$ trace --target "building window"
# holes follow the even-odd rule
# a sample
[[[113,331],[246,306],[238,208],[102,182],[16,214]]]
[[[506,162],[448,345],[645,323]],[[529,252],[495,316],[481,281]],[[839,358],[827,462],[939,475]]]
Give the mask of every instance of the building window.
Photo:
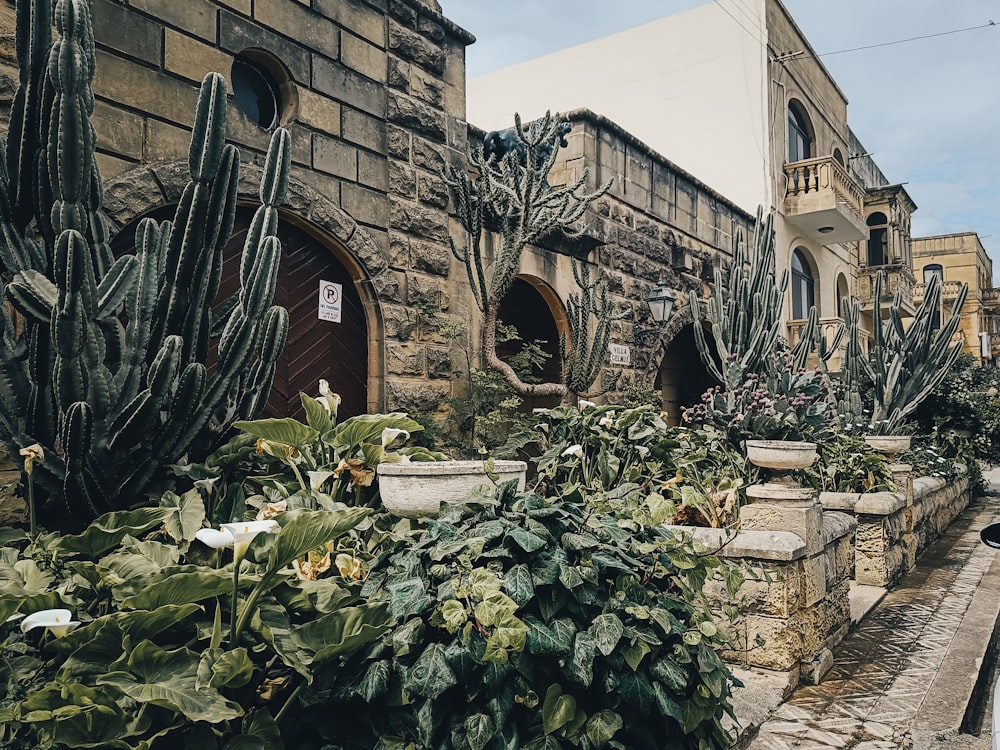
[[[842,167],[846,168],[846,164],[842,153],[839,148],[835,148],[833,152],[833,157],[836,162]]]
[[[885,213],[875,212],[868,217],[867,222],[869,229],[869,235],[867,248],[867,267],[887,265],[890,261],[888,249],[888,223]]]
[[[813,153],[812,140],[812,130],[807,116],[799,103],[794,101],[789,104],[788,113],[788,162],[795,162],[812,158]]]
[[[929,264],[923,267],[923,279],[925,284],[930,283],[932,277],[936,277],[943,282],[943,267],[939,264]]]
[[[273,130],[285,120],[294,88],[291,83],[291,79],[281,63],[269,53],[262,50],[247,49],[236,56],[231,69],[230,82],[234,101],[242,112],[255,124],[268,130]]]
[[[797,249],[793,252],[791,261],[792,293],[792,320],[802,320],[807,318],[809,310],[814,304],[814,280],[807,260],[801,249]]]

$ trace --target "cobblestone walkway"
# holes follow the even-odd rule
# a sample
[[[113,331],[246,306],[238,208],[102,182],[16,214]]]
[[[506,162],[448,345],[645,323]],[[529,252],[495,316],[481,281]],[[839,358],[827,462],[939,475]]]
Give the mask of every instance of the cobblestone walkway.
[[[903,579],[834,651],[835,665],[820,686],[802,687],[761,726],[758,734],[748,745],[749,750],[821,749],[890,750],[910,747],[909,731],[980,582],[996,553],[981,544],[977,533],[982,526],[1000,518],[1000,504],[995,496],[975,501],[919,560],[917,568]]]

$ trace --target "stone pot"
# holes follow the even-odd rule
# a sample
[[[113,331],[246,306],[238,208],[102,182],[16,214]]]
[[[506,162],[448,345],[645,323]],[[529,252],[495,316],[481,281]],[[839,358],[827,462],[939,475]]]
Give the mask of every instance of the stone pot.
[[[493,482],[486,474],[483,461],[479,460],[460,461],[380,463],[377,468],[380,495],[385,509],[394,515],[412,518],[436,516],[441,502],[460,503],[468,501],[477,486],[484,483],[492,486]],[[499,475],[498,484],[517,479],[518,492],[524,490],[527,467],[525,461],[494,461],[494,473]]]
[[[748,460],[756,466],[781,472],[807,468],[815,461],[817,454],[817,448],[816,443],[796,441],[768,440],[747,440],[745,443]]]
[[[896,454],[908,450],[911,444],[911,436],[890,436],[866,435],[863,440],[875,450],[891,458]]]

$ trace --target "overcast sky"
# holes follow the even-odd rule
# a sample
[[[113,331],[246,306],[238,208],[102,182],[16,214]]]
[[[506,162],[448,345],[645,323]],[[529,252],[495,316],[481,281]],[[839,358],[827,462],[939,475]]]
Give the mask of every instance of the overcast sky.
[[[1000,0],[785,0],[786,6],[849,100],[849,123],[891,182],[903,182],[918,207],[912,220],[914,237],[976,230],[995,263],[994,276],[1000,279]],[[455,0],[440,0],[445,15],[478,37],[466,53],[469,78],[556,51],[704,4],[704,0]],[[885,43],[986,25],[992,20],[996,26],[897,44]],[[826,53],[884,43],[877,48],[830,55]]]

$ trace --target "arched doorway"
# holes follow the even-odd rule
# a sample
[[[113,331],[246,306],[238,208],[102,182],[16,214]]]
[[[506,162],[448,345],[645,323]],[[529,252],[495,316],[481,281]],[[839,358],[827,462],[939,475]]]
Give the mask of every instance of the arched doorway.
[[[514,280],[510,290],[501,303],[498,313],[499,320],[505,325],[515,328],[520,340],[498,344],[497,352],[501,359],[508,361],[524,349],[525,344],[534,343],[544,352],[549,355],[542,367],[530,374],[540,382],[561,382],[560,344],[561,332],[565,327],[564,315],[561,327],[553,312],[554,308],[562,314],[562,309],[554,292],[539,280],[532,277],[519,277]],[[559,405],[559,397],[545,398],[525,398],[525,409],[540,408],[550,408]]]
[[[293,417],[304,419],[299,392],[317,396],[319,378],[329,381],[331,389],[343,398],[339,414],[340,419],[368,412],[368,332],[364,307],[352,275],[328,247],[311,233],[281,217],[276,234],[282,245],[282,255],[273,303],[285,307],[290,315],[287,345],[277,361],[271,393],[261,417]],[[219,306],[238,289],[240,261],[247,232],[255,210],[254,206],[238,206],[231,238],[223,250],[223,271],[215,306]],[[339,283],[341,292],[341,321],[337,322],[318,319],[319,281]],[[111,245],[117,253],[133,251],[137,218],[119,232]],[[173,218],[174,206],[162,206],[140,217],[161,221]],[[208,364],[214,361],[214,343]]]
[[[703,364],[696,343],[693,330],[694,323],[689,323],[677,333],[666,348],[654,383],[655,387],[662,392],[662,410],[666,413],[668,425],[676,426],[681,424],[682,409],[696,404],[705,391],[717,384]],[[710,337],[712,333],[705,331],[706,337]]]

